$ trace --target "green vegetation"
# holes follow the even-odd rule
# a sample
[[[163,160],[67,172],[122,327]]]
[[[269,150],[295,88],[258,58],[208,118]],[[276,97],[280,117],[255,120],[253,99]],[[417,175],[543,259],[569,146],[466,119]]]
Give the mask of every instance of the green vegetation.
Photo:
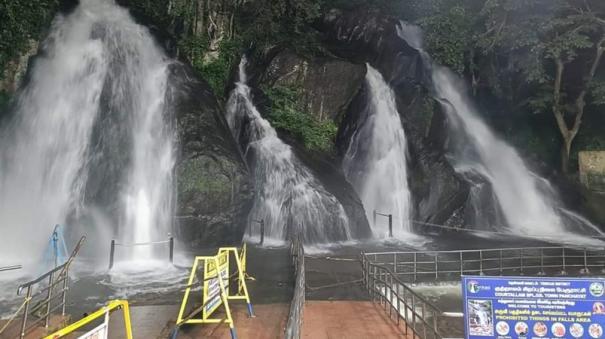
[[[294,88],[284,87],[279,86],[265,90],[271,102],[271,112],[269,118],[273,126],[276,128],[284,130],[303,141],[305,148],[311,151],[329,152],[333,150],[335,137],[337,132],[337,126],[333,121],[318,122],[309,114],[302,111],[297,99],[300,95],[298,90]]]
[[[5,0],[0,3],[0,20],[2,27],[0,30],[0,70],[4,70],[9,62],[19,56],[27,47],[29,39],[38,40],[42,31],[47,28],[54,15],[59,3],[59,0],[31,0],[25,1]],[[0,72],[0,80],[4,76],[3,72]]]

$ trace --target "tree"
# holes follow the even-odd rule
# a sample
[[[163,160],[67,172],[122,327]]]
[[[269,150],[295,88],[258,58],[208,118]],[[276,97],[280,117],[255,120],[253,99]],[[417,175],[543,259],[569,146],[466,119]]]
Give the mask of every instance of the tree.
[[[564,173],[568,173],[570,156],[572,144],[580,130],[587,103],[587,97],[590,91],[601,88],[601,86],[596,86],[595,79],[598,69],[602,62],[605,49],[605,21],[602,13],[596,12],[592,9],[588,1],[576,3],[569,1],[562,5],[562,14],[559,18],[553,19],[546,28],[548,33],[545,41],[537,47],[541,54],[548,60],[552,62],[554,75],[551,79],[549,85],[552,90],[552,112],[563,140],[561,152],[561,169]],[[578,84],[566,85],[566,69],[575,62],[582,75]],[[595,105],[601,100],[594,100]]]

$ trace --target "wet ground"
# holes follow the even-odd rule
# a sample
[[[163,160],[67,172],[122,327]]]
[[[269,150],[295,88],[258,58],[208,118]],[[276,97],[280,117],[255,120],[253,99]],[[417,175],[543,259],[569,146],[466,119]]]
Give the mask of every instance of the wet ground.
[[[359,260],[361,252],[474,249],[548,246],[553,244],[542,241],[511,236],[482,237],[461,233],[411,236],[405,239],[347,243],[328,246],[306,247],[307,300],[340,300],[361,301],[368,300],[367,293],[361,285],[361,268]],[[170,312],[181,300],[188,276],[193,256],[215,253],[216,248],[194,253],[180,253],[175,259],[175,267],[165,262],[119,263],[110,271],[105,268],[92,269],[85,258],[78,258],[74,266],[67,304],[67,312],[75,319],[81,318],[84,313],[89,313],[104,304],[108,299],[127,298],[132,306],[166,306],[162,316],[168,320]],[[255,279],[247,282],[253,304],[278,304],[285,305],[290,302],[293,292],[294,279],[289,247],[279,243],[263,247],[248,245],[248,272]],[[460,284],[427,284],[414,286],[416,290],[443,310],[455,312],[461,310]],[[15,308],[22,299],[15,295],[17,284],[27,281],[26,277],[11,279],[0,276],[0,312],[5,315]],[[167,323],[157,325],[163,328]]]

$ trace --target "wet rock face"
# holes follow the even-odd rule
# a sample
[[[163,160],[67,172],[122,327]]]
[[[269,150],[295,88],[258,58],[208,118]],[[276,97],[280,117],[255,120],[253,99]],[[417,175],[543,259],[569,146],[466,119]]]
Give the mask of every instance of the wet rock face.
[[[267,87],[282,86],[299,88],[302,93],[300,100],[305,111],[313,115],[315,120],[323,122],[329,119],[339,121],[348,106],[362,85],[365,73],[365,66],[340,59],[323,57],[319,58],[305,58],[288,51],[283,51],[275,56],[270,62],[261,76],[260,84]]]
[[[421,54],[406,43],[397,35],[397,20],[376,12],[353,11],[345,12],[334,10],[325,16],[318,26],[325,39],[325,44],[337,55],[358,62],[368,62],[380,71],[396,93],[398,110],[401,115],[408,142],[409,180],[414,206],[414,219],[418,221],[442,224],[453,224],[452,217],[456,214],[464,213],[464,206],[468,198],[469,186],[454,170],[445,157],[445,115],[438,111],[427,110],[425,106],[429,102],[430,70],[425,69]],[[352,102],[341,124],[337,141],[338,153],[344,156],[354,131],[358,128],[359,120],[367,102],[366,91],[362,90]]]
[[[239,243],[242,238],[253,197],[253,186],[249,181],[247,168],[233,139],[218,103],[208,84],[196,77],[188,66],[177,63],[171,66],[169,98],[175,107],[180,150],[180,154],[176,170],[177,182],[177,202],[176,229],[177,237],[190,246],[214,246]]]

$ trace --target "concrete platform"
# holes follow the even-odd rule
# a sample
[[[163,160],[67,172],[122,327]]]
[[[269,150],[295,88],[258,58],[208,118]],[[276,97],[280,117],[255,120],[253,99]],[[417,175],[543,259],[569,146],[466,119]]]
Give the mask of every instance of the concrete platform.
[[[412,334],[407,337],[402,327],[398,327],[394,321],[390,320],[385,311],[376,304],[369,301],[307,301],[305,305],[303,320],[302,337],[312,339],[334,339],[338,338],[355,339],[370,338],[374,339],[379,338],[383,339],[392,338],[413,338]]]
[[[55,315],[50,317],[48,330],[44,326],[44,322],[42,321],[40,326],[38,326],[27,332],[25,339],[36,339],[41,338],[52,332],[57,330],[62,327],[68,322],[69,318],[68,316]],[[18,338],[20,333],[22,317],[17,317],[0,336],[0,339],[9,339]],[[0,329],[6,324],[7,320],[0,320]],[[28,323],[32,323],[38,319],[30,316]]]

